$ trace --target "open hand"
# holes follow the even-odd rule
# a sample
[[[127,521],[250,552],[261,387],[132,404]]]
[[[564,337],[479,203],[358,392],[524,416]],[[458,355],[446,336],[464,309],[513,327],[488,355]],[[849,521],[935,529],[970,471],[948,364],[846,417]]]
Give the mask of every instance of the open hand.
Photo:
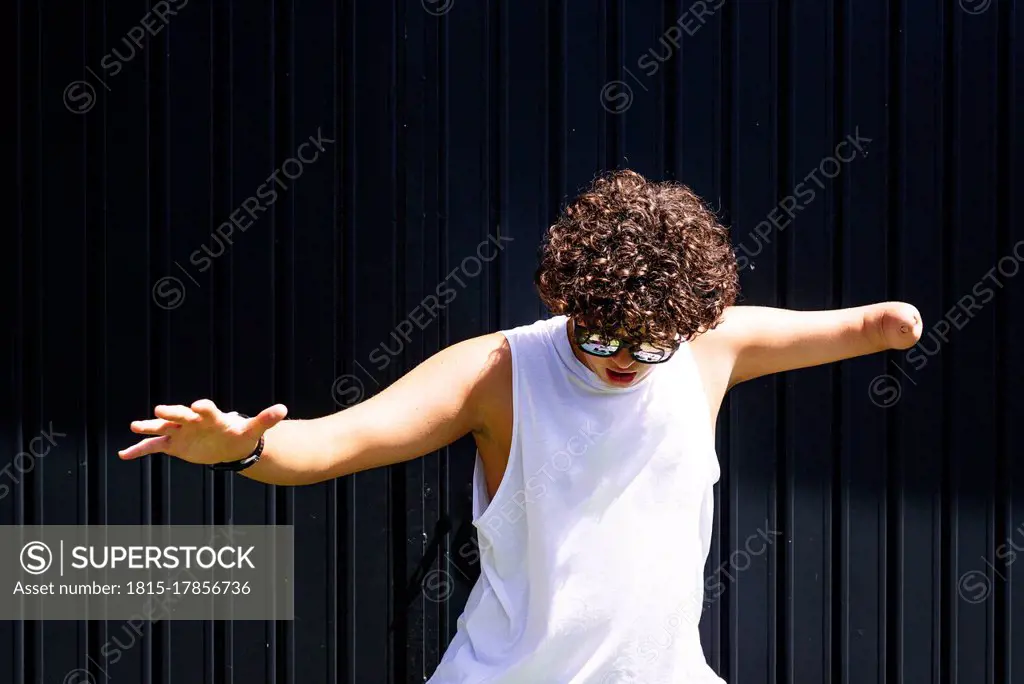
[[[131,422],[131,431],[139,434],[154,435],[118,452],[120,459],[130,460],[154,453],[165,453],[191,463],[208,464],[240,460],[250,454],[256,447],[262,434],[284,419],[288,409],[280,403],[265,409],[253,418],[242,418],[237,412],[223,413],[209,399],[200,399],[188,407],[181,405],[158,405],[153,409],[157,418]]]

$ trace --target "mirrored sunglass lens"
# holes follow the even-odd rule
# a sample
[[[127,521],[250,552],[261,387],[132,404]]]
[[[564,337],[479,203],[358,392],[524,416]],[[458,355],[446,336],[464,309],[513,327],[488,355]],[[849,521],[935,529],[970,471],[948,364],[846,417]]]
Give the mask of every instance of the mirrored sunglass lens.
[[[613,355],[617,352],[620,344],[618,340],[608,339],[595,332],[586,336],[581,343],[581,347],[587,352],[598,355]]]
[[[650,344],[645,343],[638,346],[634,351],[634,355],[636,359],[645,362],[657,362],[667,357],[671,352],[671,350]]]
[[[610,356],[615,354],[618,350],[619,346],[618,344],[609,344],[598,342],[589,341],[581,345],[583,349],[591,353],[599,355],[606,355]]]

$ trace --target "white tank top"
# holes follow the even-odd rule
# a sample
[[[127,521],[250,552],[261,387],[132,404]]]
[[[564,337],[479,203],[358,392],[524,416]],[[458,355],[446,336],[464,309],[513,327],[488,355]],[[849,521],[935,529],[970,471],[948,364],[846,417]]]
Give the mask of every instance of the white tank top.
[[[713,517],[713,486],[720,474],[706,397],[688,344],[630,387],[611,387],[572,354],[564,314],[503,331],[511,346],[513,369],[513,433],[507,470],[491,502],[478,452],[474,471],[473,520],[478,532],[481,573],[458,620],[457,632],[427,684],[725,684],[706,663],[697,630],[704,599],[703,568],[709,552]]]

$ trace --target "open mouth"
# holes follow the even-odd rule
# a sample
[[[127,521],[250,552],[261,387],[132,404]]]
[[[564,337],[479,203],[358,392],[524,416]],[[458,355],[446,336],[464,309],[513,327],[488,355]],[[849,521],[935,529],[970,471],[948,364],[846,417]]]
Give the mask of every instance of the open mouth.
[[[624,372],[620,372],[605,368],[609,380],[617,384],[629,384],[636,376],[636,371]]]

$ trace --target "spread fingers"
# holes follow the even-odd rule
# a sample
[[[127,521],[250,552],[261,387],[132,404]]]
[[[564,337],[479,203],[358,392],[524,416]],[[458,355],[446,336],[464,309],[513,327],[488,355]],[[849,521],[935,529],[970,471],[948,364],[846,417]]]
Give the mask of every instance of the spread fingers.
[[[159,418],[155,419],[133,421],[130,426],[131,431],[139,434],[160,435],[168,435],[180,429],[181,424]]]
[[[159,418],[169,421],[181,424],[193,423],[201,420],[200,416],[188,407],[177,405],[159,405],[154,408],[154,414]]]

